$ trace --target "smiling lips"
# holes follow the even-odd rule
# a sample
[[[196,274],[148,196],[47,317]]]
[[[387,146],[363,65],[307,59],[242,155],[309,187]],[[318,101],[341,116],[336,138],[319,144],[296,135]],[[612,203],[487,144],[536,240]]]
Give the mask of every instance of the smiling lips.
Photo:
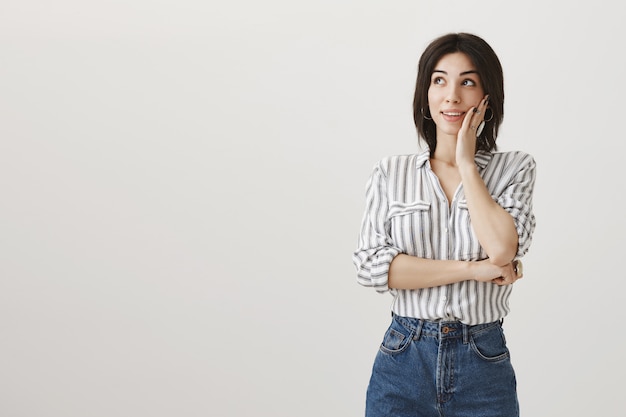
[[[462,119],[463,116],[465,112],[455,111],[443,111],[441,113],[446,121],[451,122],[456,122]]]

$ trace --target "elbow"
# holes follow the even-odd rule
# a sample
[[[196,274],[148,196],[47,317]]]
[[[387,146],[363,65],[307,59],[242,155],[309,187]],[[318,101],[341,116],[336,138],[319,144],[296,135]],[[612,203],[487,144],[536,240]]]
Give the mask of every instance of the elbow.
[[[512,262],[512,259],[508,259],[502,256],[503,257],[490,257],[489,259],[490,263],[499,266],[503,266],[507,264],[508,263]]]
[[[502,248],[494,251],[488,252],[489,259],[492,264],[500,266],[503,266],[513,261],[517,253],[517,246],[510,246],[512,247]]]

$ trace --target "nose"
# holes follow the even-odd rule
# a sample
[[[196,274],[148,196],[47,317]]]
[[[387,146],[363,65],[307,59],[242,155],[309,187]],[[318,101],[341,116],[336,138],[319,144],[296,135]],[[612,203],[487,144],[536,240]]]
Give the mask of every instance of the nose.
[[[459,95],[456,87],[452,86],[451,86],[448,91],[446,98],[446,102],[456,103],[460,102],[460,95]]]

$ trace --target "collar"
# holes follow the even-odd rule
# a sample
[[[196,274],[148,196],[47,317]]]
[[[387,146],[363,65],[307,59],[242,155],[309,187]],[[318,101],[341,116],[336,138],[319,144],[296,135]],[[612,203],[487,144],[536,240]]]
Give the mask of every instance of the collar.
[[[481,150],[476,153],[475,158],[475,163],[479,168],[484,169],[491,160],[494,154],[491,152]],[[429,149],[427,149],[417,155],[416,166],[419,168],[423,167],[430,158],[430,153]]]

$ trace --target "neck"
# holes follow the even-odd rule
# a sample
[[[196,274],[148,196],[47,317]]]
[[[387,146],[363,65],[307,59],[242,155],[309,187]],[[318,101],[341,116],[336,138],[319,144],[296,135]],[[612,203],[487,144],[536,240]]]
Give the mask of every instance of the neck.
[[[431,159],[433,159],[451,165],[456,166],[456,141],[453,142],[449,141],[438,141],[436,146],[435,151]]]

